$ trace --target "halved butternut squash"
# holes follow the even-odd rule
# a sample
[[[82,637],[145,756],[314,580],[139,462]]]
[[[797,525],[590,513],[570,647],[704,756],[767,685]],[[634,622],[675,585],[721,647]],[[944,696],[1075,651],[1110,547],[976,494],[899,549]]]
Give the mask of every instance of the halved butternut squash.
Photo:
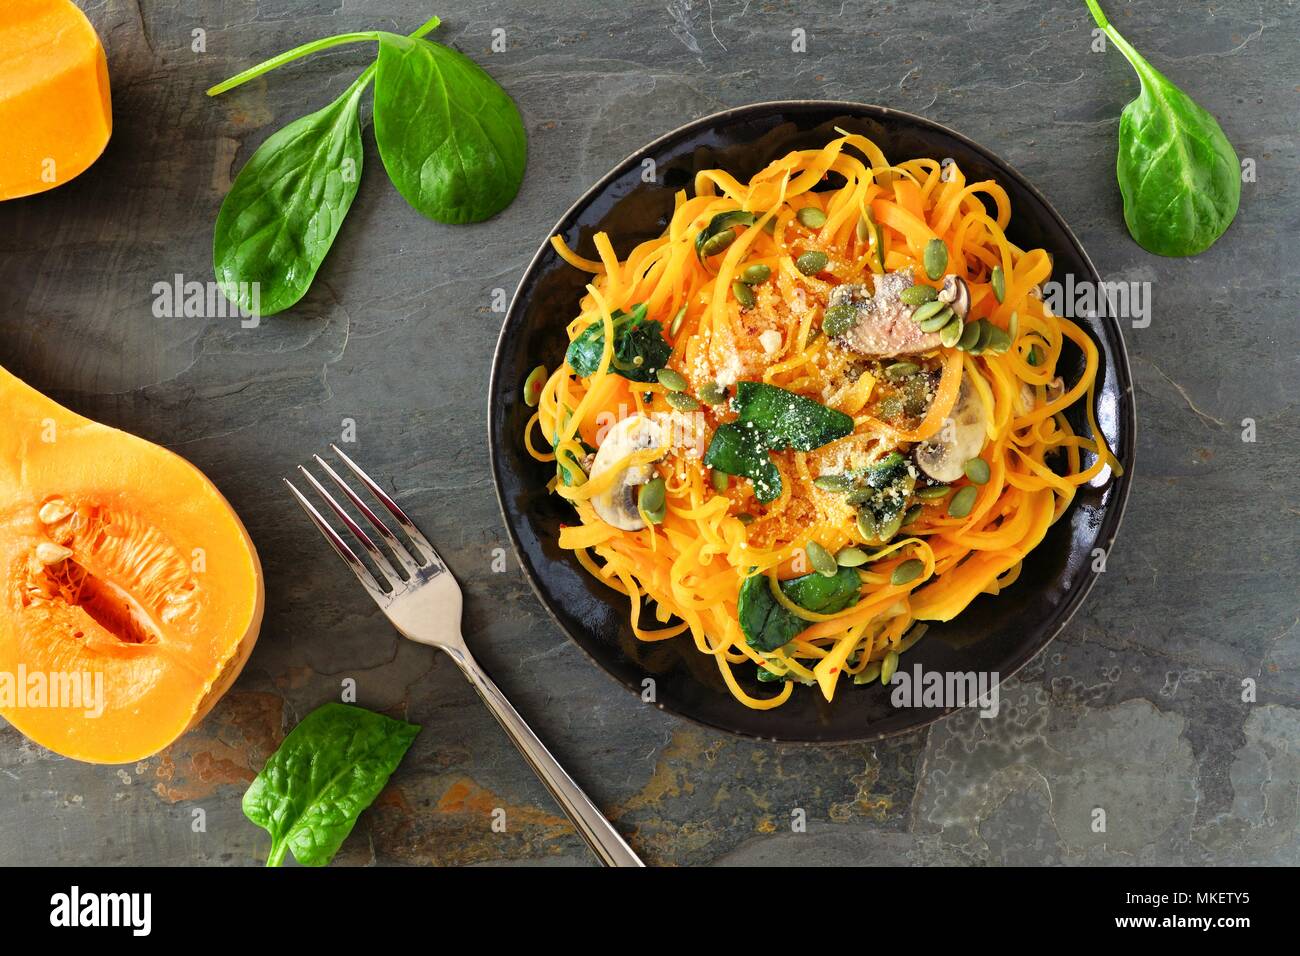
[[[128,763],[156,753],[202,719],[237,677],[256,641],[264,606],[263,576],[257,554],[239,518],[210,481],[196,467],[170,451],[67,410],[0,368],[0,625],[0,714],[35,742],[65,756],[94,763]]]
[[[69,0],[0,0],[0,143],[0,200],[22,197],[54,188],[85,171],[102,153],[110,137],[113,124],[106,54],[94,29],[80,9]]]

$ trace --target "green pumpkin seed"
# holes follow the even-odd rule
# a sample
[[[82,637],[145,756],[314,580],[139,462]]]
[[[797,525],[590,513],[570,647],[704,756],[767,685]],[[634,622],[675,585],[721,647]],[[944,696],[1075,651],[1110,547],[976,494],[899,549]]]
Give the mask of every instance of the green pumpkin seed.
[[[539,401],[541,392],[549,376],[545,366],[539,365],[532,370],[526,378],[523,387],[523,397],[527,406],[536,407]]]
[[[730,229],[726,229],[712,236],[701,245],[699,251],[701,256],[705,258],[713,256],[721,252],[731,245],[736,240],[736,233]]]
[[[757,518],[753,515],[742,511],[735,516],[743,525],[747,526],[753,523]]]
[[[712,485],[717,492],[724,492],[728,489],[730,476],[724,472],[714,469],[711,472],[711,479]]]
[[[871,662],[860,672],[854,676],[853,681],[854,685],[864,685],[874,682],[880,676],[881,666],[879,662]]]
[[[771,274],[771,269],[768,265],[759,263],[748,266],[741,273],[741,281],[748,285],[758,284],[767,280]]]
[[[854,482],[850,475],[829,473],[818,476],[813,482],[813,486],[826,491],[837,492],[845,492],[853,488]]]
[[[771,216],[763,225],[763,231],[770,236],[774,236],[777,223],[777,219],[778,213],[774,210]]]
[[[826,335],[833,337],[838,336],[848,331],[856,323],[857,313],[854,307],[846,303],[841,303],[826,309],[823,317],[822,328]]]
[[[939,311],[918,323],[921,330],[926,333],[937,332],[947,325],[954,316],[953,310],[948,305],[943,305]]]
[[[855,229],[856,238],[860,242],[867,242],[870,238],[872,230],[872,224],[866,217],[860,216],[857,222]]]
[[[923,262],[926,274],[931,280],[939,280],[944,274],[948,260],[948,253],[945,245],[940,239],[934,238],[927,243],[923,253]]]
[[[701,407],[699,401],[684,392],[676,391],[666,392],[664,397],[668,404],[676,410],[682,412],[690,412],[699,410]]]
[[[867,541],[872,541],[877,540],[878,524],[873,514],[868,509],[863,509],[858,511],[856,519],[857,528],[862,537]]]
[[[753,292],[748,285],[739,281],[732,282],[732,291],[734,296],[743,308],[751,308],[755,302],[755,298]]]
[[[668,368],[662,368],[657,371],[656,375],[659,382],[666,388],[673,392],[682,392],[687,389],[688,383],[685,377],[675,370]]]
[[[916,520],[922,513],[924,509],[921,504],[914,504],[905,511],[903,517],[902,526],[906,527]]]
[[[966,323],[962,335],[957,344],[958,348],[964,351],[969,351],[972,346],[977,342],[980,332],[978,320]]]
[[[817,541],[809,540],[805,547],[805,552],[814,570],[826,577],[834,576],[837,572],[838,566],[834,557],[821,545]]]
[[[836,563],[841,567],[858,567],[865,563],[870,559],[868,553],[859,548],[850,546],[843,549],[836,554]]]
[[[986,484],[990,478],[990,467],[984,459],[976,457],[965,462],[963,468],[964,472],[969,480],[977,485]]]
[[[978,494],[977,488],[971,484],[958,490],[950,502],[947,513],[949,517],[958,518],[963,518],[969,515],[975,504]]]
[[[994,267],[991,273],[990,282],[997,301],[1001,303],[1005,301],[1005,276],[1001,265]]]
[[[799,223],[809,229],[819,229],[824,226],[827,220],[827,216],[821,209],[814,207],[806,207],[799,209],[796,215]]]
[[[934,287],[924,284],[916,284],[902,291],[899,295],[901,301],[909,305],[918,306],[935,300],[937,296],[937,291]]]
[[[967,349],[968,353],[974,355],[978,355],[982,353],[988,342],[992,326],[986,319],[980,319],[976,323],[978,330],[978,335],[975,342]]]
[[[700,392],[700,398],[709,405],[718,405],[724,403],[727,399],[727,393],[726,389],[715,382],[711,381],[701,387]]]
[[[895,568],[891,575],[891,584],[896,585],[905,585],[920,577],[924,570],[924,562],[915,558],[904,561]]]
[[[879,524],[877,535],[877,540],[883,543],[887,543],[895,537],[902,526],[904,513],[900,511],[886,522]]]
[[[799,256],[795,262],[796,267],[804,276],[813,276],[825,269],[829,261],[829,256],[825,253],[818,251],[808,251]]]
[[[1018,338],[1019,332],[1019,321],[1017,312],[1013,310],[1009,319],[1007,332],[1012,344]]]
[[[936,300],[932,300],[916,307],[911,314],[912,321],[919,323],[936,315],[948,307],[946,303],[940,302]]]
[[[881,663],[880,672],[880,682],[888,686],[897,670],[899,659],[899,654],[893,650],[889,650]]]
[[[663,477],[657,477],[642,486],[638,499],[638,508],[648,520],[655,524],[662,523],[666,508],[666,486]]]
[[[962,319],[954,315],[951,321],[946,324],[940,331],[940,341],[943,346],[950,348],[956,345],[963,335],[964,329],[964,323]]]
[[[877,490],[869,487],[854,490],[846,496],[845,502],[850,506],[857,507],[866,504],[875,500],[878,494]]]
[[[944,485],[935,485],[921,488],[915,490],[914,495],[918,500],[925,501],[933,501],[941,499],[947,496],[952,490],[950,486]]]
[[[901,361],[890,364],[883,369],[883,375],[891,381],[900,381],[914,374],[919,371],[919,366],[914,363],[905,361]]]
[[[669,336],[675,338],[679,332],[681,328],[687,312],[687,308],[684,304],[675,315],[670,324],[669,329]]]
[[[991,326],[988,342],[986,346],[987,349],[997,354],[1003,354],[1009,350],[1011,346],[1011,336],[1004,330],[995,326]]]

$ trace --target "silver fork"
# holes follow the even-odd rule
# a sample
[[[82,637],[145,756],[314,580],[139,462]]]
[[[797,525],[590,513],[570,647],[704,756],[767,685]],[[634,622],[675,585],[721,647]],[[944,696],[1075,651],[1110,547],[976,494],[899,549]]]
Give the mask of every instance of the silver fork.
[[[385,552],[306,468],[298,467],[304,478],[363,548],[386,581],[382,584],[320,512],[287,478],[283,480],[314,524],[348,566],[397,630],[408,639],[440,649],[451,657],[597,856],[608,866],[645,866],[638,856],[564,769],[470,654],[461,634],[462,595],[459,586],[425,536],[389,496],[335,444],[329,447],[392,517],[413,546],[410,550],[375,512],[319,454],[312,458],[387,545]]]

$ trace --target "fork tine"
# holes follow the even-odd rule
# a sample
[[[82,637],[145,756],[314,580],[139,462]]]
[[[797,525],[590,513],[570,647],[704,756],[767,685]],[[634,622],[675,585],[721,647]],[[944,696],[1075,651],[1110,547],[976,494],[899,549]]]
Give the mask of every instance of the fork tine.
[[[386,493],[336,445],[331,444],[331,448],[358,479],[362,481],[371,492],[388,510],[417,548],[424,551],[423,557],[426,563],[443,564],[440,557],[429,541],[412,521]]]
[[[288,479],[282,479],[302,508],[336,552],[353,571],[357,578],[376,601],[384,601],[388,596],[381,588],[371,573],[346,543],[325,520],[316,509]]]
[[[360,498],[336,471],[320,455],[313,455],[314,459],[352,503],[365,517],[386,542],[408,573],[413,574],[418,568],[418,564],[401,541],[374,512],[366,502]]]
[[[299,466],[298,470],[328,505],[336,515],[362,544],[380,570],[396,590],[404,583],[387,557],[382,551],[315,477],[303,467]]]

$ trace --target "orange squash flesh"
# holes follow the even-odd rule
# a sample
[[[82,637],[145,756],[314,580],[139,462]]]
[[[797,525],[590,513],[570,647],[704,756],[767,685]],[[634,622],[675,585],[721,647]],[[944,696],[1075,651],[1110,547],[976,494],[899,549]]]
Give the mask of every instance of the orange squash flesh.
[[[85,15],[69,0],[0,0],[0,132],[0,201],[42,192],[68,181],[86,170],[102,153],[110,137],[112,126],[110,91],[106,55],[98,37]]]
[[[257,554],[239,518],[209,480],[186,460],[146,440],[75,415],[0,368],[0,603],[0,714],[35,742],[65,756],[94,763],[127,763],[155,754],[201,720],[237,677],[256,641],[264,606],[263,576]]]

